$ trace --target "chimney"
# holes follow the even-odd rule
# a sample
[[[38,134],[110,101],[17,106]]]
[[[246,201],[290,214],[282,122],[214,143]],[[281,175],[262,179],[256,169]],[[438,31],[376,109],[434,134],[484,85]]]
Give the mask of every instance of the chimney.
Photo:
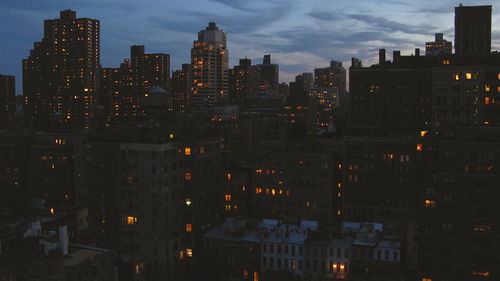
[[[386,58],[386,50],[384,49],[379,49],[379,63],[381,66],[384,62],[385,64]]]
[[[416,57],[420,56],[420,50],[421,49],[417,48],[415,50],[415,56],[418,56]]]
[[[67,256],[69,254],[68,249],[69,241],[67,229],[67,226],[59,226],[58,229],[58,231],[60,243],[61,253],[62,251],[63,256]]]
[[[399,62],[400,56],[400,51],[393,51],[393,62],[396,66]]]

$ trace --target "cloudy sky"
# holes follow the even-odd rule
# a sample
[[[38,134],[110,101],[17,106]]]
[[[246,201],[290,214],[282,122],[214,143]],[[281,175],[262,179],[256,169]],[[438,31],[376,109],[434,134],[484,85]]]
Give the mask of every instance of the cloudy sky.
[[[124,58],[129,57],[129,45],[144,44],[147,52],[162,52],[171,54],[172,69],[177,69],[190,60],[190,49],[198,31],[205,28],[209,21],[214,21],[228,33],[230,65],[237,64],[238,59],[247,57],[260,64],[263,54],[271,53],[273,62],[280,64],[280,77],[282,81],[290,81],[298,73],[311,71],[316,67],[325,67],[331,59],[340,60],[348,67],[352,56],[363,59],[364,66],[375,62],[378,48],[386,48],[390,55],[394,49],[401,50],[403,55],[413,53],[414,48],[419,47],[423,50],[425,41],[433,41],[433,33],[442,32],[447,40],[453,40],[454,7],[461,2],[447,0],[240,0],[23,0],[0,0],[0,74],[16,75],[18,88],[16,92],[21,92],[21,60],[27,56],[34,42],[43,37],[43,19],[58,18],[60,10],[69,8],[77,11],[77,17],[88,17],[101,20],[101,62],[103,67],[116,67]],[[500,50],[500,5],[493,7],[493,49]],[[463,5],[489,5],[496,1],[462,0]]]

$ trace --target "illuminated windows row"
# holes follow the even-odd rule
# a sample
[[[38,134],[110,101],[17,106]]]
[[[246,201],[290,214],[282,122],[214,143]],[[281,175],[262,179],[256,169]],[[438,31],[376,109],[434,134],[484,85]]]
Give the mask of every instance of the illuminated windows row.
[[[286,196],[290,196],[291,193],[290,190],[283,191],[285,190],[281,189],[274,189],[266,188],[265,190],[262,188],[257,187],[256,189],[255,187],[255,192],[256,194],[260,194],[266,192],[264,193],[268,195],[270,194],[273,196],[278,195],[276,194],[281,195],[285,194]]]

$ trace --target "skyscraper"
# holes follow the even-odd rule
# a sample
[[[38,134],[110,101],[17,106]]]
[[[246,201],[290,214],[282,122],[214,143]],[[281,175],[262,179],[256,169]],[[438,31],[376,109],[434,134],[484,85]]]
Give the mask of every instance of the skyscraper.
[[[492,6],[464,6],[460,5],[459,7],[455,7],[455,54],[487,54],[491,52],[491,20]]]
[[[435,41],[433,42],[426,42],[426,55],[451,54],[452,52],[452,42],[448,41],[443,38],[443,33],[436,33],[435,36]]]
[[[207,107],[209,107],[228,97],[228,59],[227,40],[226,33],[218,28],[215,23],[210,22],[205,30],[201,30],[198,34],[198,40],[194,41],[194,45],[191,51],[191,63],[192,67],[191,78],[191,93],[190,102],[192,111],[199,112],[205,111]]]
[[[0,129],[8,127],[13,124],[16,105],[15,104],[15,76],[0,75]]]
[[[60,19],[44,20],[44,36],[40,42],[36,42],[27,59],[23,60],[23,84],[26,107],[26,126],[41,129],[46,129],[48,122],[55,119],[67,128],[77,129],[82,128],[88,128],[90,121],[90,114],[92,106],[96,100],[96,96],[99,88],[100,48],[99,21],[87,18],[76,18],[76,11],[68,10],[60,11]]]

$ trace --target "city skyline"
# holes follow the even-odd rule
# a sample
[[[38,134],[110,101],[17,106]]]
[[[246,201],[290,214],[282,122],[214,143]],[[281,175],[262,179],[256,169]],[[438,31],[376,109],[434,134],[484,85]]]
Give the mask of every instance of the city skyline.
[[[216,22],[228,35],[229,62],[231,67],[237,64],[239,59],[246,57],[258,62],[264,54],[271,53],[275,63],[280,64],[281,82],[291,82],[297,73],[312,72],[315,67],[326,67],[331,59],[342,61],[348,67],[352,56],[362,59],[366,65],[377,62],[377,49],[386,48],[389,52],[396,48],[404,54],[411,54],[416,47],[424,49],[426,41],[431,41],[435,32],[443,32],[445,39],[453,42],[453,7],[460,4],[454,1],[447,1],[436,7],[428,8],[430,1],[422,1],[415,3],[408,1],[392,1],[375,4],[372,0],[359,3],[331,3],[321,0],[299,5],[299,1],[255,1],[250,4],[240,1],[211,0],[177,3],[150,1],[138,3],[129,1],[124,2],[110,1],[104,4],[96,1],[82,3],[54,0],[41,7],[28,1],[20,3],[1,3],[3,41],[0,45],[0,72],[17,76],[17,94],[22,94],[20,59],[27,57],[34,41],[38,41],[44,35],[40,23],[46,18],[57,18],[58,11],[69,8],[75,10],[79,17],[95,18],[101,21],[101,67],[116,67],[128,55],[129,45],[143,44],[152,52],[169,53],[172,59],[172,70],[180,69],[182,63],[189,63],[190,49],[198,31],[210,21]],[[493,6],[492,23],[492,50],[500,50],[500,17]],[[484,1],[466,1],[463,5],[483,5],[488,3]],[[195,3],[200,11],[192,11]]]

